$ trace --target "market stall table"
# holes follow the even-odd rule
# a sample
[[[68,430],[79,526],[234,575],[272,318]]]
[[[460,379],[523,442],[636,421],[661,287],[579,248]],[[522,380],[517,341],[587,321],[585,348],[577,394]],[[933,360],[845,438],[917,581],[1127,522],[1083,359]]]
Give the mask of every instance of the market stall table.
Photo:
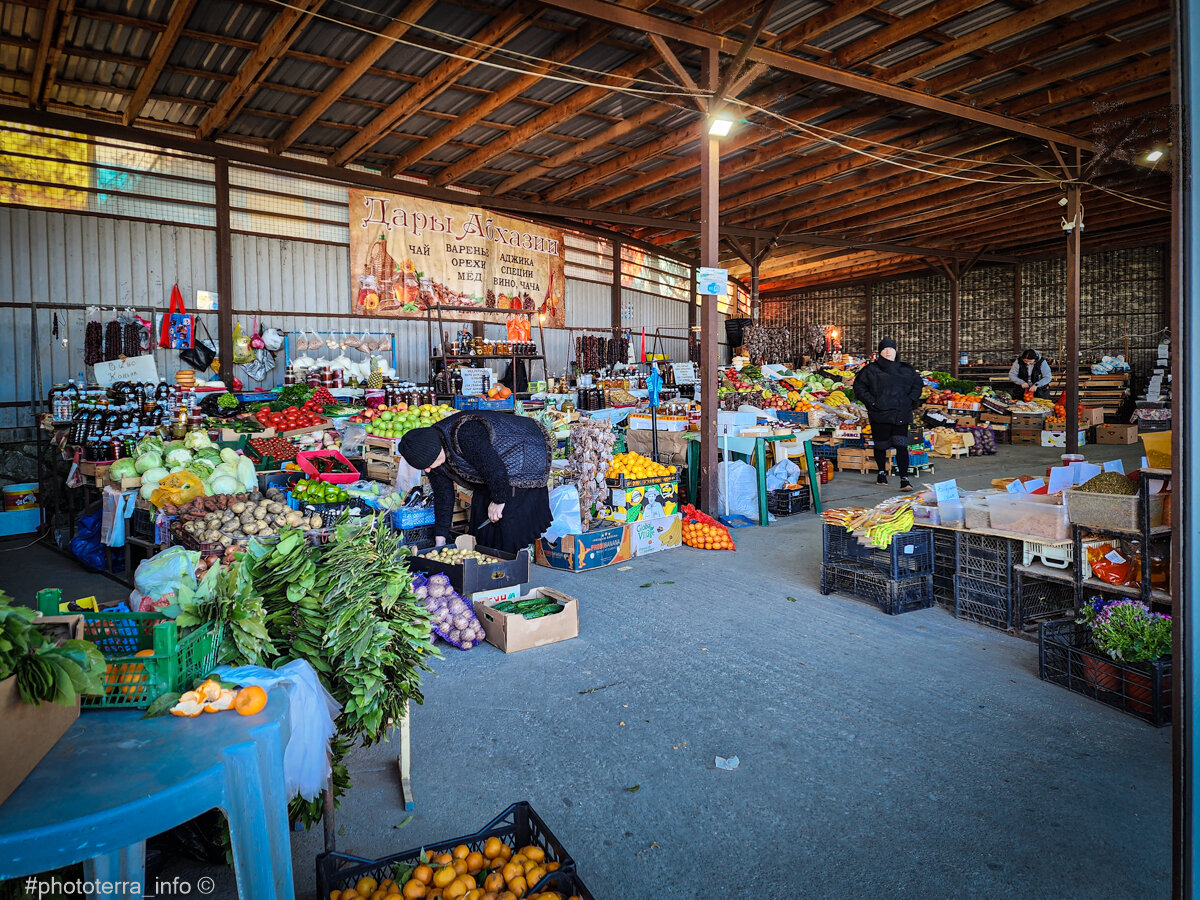
[[[805,449],[805,457],[814,511],[819,515],[822,510],[818,475],[810,441],[819,433],[816,429],[795,430],[794,434],[752,437],[718,437],[718,449],[724,452],[745,455],[756,470],[757,474],[760,525],[765,526],[769,525],[768,503],[766,485],[766,442],[802,443]],[[689,483],[689,495],[695,498],[699,467],[699,440],[693,440],[689,446],[688,461]]]
[[[285,900],[294,894],[282,753],[290,732],[288,697],[284,690],[272,689],[265,710],[249,718],[230,712],[182,719],[170,715],[144,720],[142,711],[84,713],[0,808],[0,879],[33,875],[83,861],[85,881],[137,882],[142,888],[92,896],[137,896],[155,892],[144,882],[145,840],[217,807],[223,810],[229,820],[239,898],[243,900]]]

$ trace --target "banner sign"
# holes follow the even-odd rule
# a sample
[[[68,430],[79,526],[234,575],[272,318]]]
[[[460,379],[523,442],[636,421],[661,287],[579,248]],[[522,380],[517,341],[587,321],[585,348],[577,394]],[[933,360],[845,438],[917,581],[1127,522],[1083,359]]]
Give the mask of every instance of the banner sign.
[[[565,326],[563,231],[472,207],[351,188],[349,192],[350,252],[354,313],[385,317],[423,318],[429,305],[460,306],[505,310],[517,309],[538,311],[546,328]],[[446,318],[472,318],[471,312],[445,313]]]

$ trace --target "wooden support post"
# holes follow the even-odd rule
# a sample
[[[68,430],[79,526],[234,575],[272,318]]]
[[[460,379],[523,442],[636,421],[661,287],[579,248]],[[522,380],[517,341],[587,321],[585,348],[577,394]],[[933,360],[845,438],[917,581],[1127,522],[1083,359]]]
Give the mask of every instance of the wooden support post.
[[[614,238],[612,244],[612,282],[610,302],[610,313],[611,327],[615,332],[621,328],[621,305],[622,299],[621,270],[622,243]]]
[[[869,282],[864,286],[865,339],[866,343],[864,353],[869,356],[872,351],[871,348],[875,345],[873,339],[874,316],[873,303],[873,283]]]
[[[216,264],[218,299],[217,307],[220,377],[232,391],[233,367],[233,316],[234,300],[232,292],[232,256],[230,206],[229,160],[219,156],[215,161]]]
[[[698,302],[697,287],[698,279],[697,266],[689,266],[691,287],[688,311],[688,325],[689,331],[698,325]]]
[[[1014,286],[1013,291],[1012,336],[1012,347],[1014,354],[1020,354],[1022,350],[1021,318],[1022,314],[1022,270],[1020,262],[1013,265]]]
[[[701,462],[700,507],[711,515],[716,516],[718,491],[717,476],[717,390],[719,374],[718,343],[718,316],[716,296],[705,296],[701,311],[701,405]],[[714,267],[718,265],[719,221],[719,139],[708,134],[708,121],[702,123],[700,144],[701,267]],[[719,56],[714,46],[702,49],[702,87],[715,92],[719,79]]]
[[[1066,274],[1066,303],[1065,342],[1066,346],[1063,364],[1065,368],[1066,384],[1066,403],[1067,453],[1078,453],[1078,432],[1080,310],[1080,276],[1081,224],[1080,187],[1076,182],[1066,186],[1066,221],[1074,225],[1067,233]]]
[[[759,324],[760,310],[759,283],[759,263],[756,255],[751,263],[750,296],[750,317],[755,325]]]
[[[960,291],[959,262],[956,258],[948,268],[951,287],[950,302],[950,366],[949,371],[956,380],[959,376],[959,346],[960,340],[959,311]]]

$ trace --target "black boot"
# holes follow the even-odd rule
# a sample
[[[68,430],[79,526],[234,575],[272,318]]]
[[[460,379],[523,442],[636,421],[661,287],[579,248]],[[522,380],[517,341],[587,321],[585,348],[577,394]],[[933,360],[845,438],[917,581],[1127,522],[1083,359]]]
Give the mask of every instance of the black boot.
[[[888,483],[887,474],[881,471],[880,471],[877,477],[876,485],[882,485],[886,486]]]
[[[914,490],[913,486],[912,486],[907,477],[901,477],[900,484],[900,490],[903,492],[910,492]]]

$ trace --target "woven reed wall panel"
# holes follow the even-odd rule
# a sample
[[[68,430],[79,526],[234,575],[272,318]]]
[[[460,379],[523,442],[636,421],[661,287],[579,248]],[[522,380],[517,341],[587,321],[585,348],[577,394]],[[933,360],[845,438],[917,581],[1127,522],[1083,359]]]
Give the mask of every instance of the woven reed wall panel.
[[[866,325],[866,292],[864,286],[854,285],[796,294],[763,300],[759,323],[769,327],[786,327],[790,330],[793,354],[798,361],[801,355],[802,334],[811,325],[836,325],[842,333],[843,350],[854,355],[863,355],[871,345]]]
[[[877,283],[873,288],[874,335],[877,340],[889,335],[897,342],[900,357],[919,368],[945,370],[949,363],[950,288],[946,278],[932,275]]]
[[[1167,327],[1168,307],[1165,246],[1155,245],[1085,255],[1081,261],[1080,347],[1084,362],[1101,356],[1125,353],[1128,338],[1130,362],[1137,376],[1147,376],[1153,367],[1160,332]],[[1025,265],[1022,272],[1022,339],[1025,346],[1036,348],[1048,356],[1057,357],[1065,339],[1065,259],[1051,259]]]

